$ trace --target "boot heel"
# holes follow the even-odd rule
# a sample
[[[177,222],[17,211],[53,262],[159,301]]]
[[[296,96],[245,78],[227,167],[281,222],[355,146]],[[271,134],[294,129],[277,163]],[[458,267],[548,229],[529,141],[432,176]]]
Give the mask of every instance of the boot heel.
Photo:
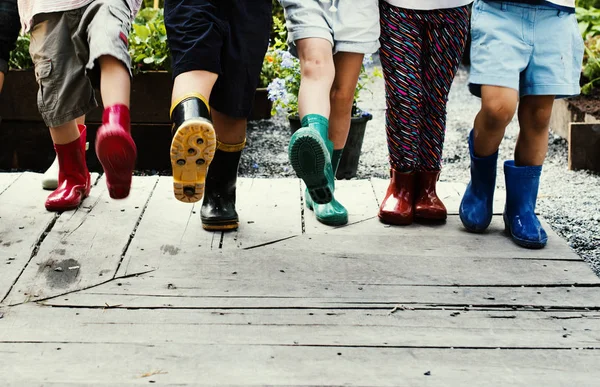
[[[173,179],[174,195],[179,201],[191,203],[197,202],[201,200],[204,194],[204,189],[208,168],[214,157],[216,149],[216,135],[212,123],[205,119],[201,118],[186,120],[177,130],[172,140],[170,156],[173,174]]]

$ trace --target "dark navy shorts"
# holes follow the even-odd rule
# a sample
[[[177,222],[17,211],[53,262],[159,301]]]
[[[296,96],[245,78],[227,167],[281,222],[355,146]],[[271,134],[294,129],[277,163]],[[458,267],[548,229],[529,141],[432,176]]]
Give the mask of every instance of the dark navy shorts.
[[[218,111],[229,116],[237,118],[247,118],[251,113],[254,96],[258,83],[263,61],[269,42],[272,17],[272,0],[165,0],[165,21],[172,58],[173,78],[185,72],[201,70],[217,73],[219,77],[210,97],[210,105]]]
[[[10,53],[14,48],[20,29],[20,23],[17,5],[17,0],[0,0],[0,72],[6,73],[8,70],[8,62],[10,57]]]

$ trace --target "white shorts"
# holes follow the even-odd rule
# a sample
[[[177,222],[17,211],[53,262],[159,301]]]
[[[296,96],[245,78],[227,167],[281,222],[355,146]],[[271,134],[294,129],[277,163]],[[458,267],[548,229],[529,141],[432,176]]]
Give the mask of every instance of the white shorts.
[[[379,47],[379,41],[380,29],[378,0],[332,0],[325,2],[318,0],[280,0],[285,12],[288,35],[288,41],[291,53],[297,57],[295,42],[302,39],[311,38],[320,38],[328,40],[332,45],[334,54],[338,52],[346,52],[368,54],[375,52]],[[334,11],[330,10],[333,1],[338,9]]]

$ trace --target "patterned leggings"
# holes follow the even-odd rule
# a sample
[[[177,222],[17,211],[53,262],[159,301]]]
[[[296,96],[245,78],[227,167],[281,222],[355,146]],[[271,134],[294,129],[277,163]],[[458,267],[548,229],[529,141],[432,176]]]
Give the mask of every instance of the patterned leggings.
[[[416,11],[393,6],[381,0],[381,44],[380,55],[385,76],[387,109],[386,116],[386,128],[391,168],[402,171],[436,171],[441,169],[441,160],[446,124],[446,105],[450,88],[462,56],[469,30],[469,11],[467,7],[427,11]]]

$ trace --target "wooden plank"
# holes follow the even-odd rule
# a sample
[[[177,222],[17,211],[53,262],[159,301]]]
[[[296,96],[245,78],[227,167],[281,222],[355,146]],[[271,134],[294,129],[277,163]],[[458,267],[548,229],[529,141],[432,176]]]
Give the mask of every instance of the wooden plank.
[[[209,232],[202,229],[200,217],[200,203],[192,204],[180,202],[173,195],[172,177],[161,177],[149,201],[135,236],[130,245],[117,274],[118,277],[157,269],[164,265],[177,265],[178,256],[185,254],[194,256],[201,253],[208,252],[212,249],[218,249],[222,232]]]
[[[0,196],[4,192],[18,179],[22,176],[22,173],[15,173],[1,172],[0,175]]]
[[[568,137],[569,144],[568,153],[568,166],[570,170],[577,170],[584,169],[596,172],[600,172],[600,124],[576,123],[570,123]]]
[[[199,283],[221,281],[229,285],[229,289],[241,289],[249,283],[266,284],[278,283],[278,287],[288,283],[290,288],[308,289],[314,294],[323,293],[329,295],[337,294],[330,290],[339,286],[352,285],[365,289],[369,287],[418,285],[425,286],[517,286],[598,285],[600,280],[583,261],[508,260],[462,257],[435,257],[422,255],[399,257],[372,254],[320,255],[309,255],[292,251],[273,251],[263,248],[231,253],[203,254],[199,256],[179,255],[176,262],[148,275],[160,286],[171,283],[175,285],[188,277]]]
[[[437,191],[438,195],[447,208],[449,215],[458,215],[461,200],[466,188],[466,184],[453,182],[439,182],[437,186]],[[384,179],[372,178],[371,181],[379,203],[383,202],[389,183],[389,179]],[[494,215],[500,215],[503,213],[505,197],[504,191],[496,190],[494,198]]]
[[[41,175],[27,172],[22,174],[0,174],[0,176],[11,176],[14,182],[0,197],[0,263],[3,267],[0,271],[0,302],[4,299],[24,268],[28,263],[34,250],[37,246],[44,233],[60,215],[45,210],[44,204],[49,192],[41,190]],[[5,183],[11,179],[3,179]]]
[[[594,386],[600,377],[600,351],[586,350],[495,350],[383,348],[309,347],[299,346],[215,346],[161,343],[155,344],[96,344],[56,343],[12,343],[0,344],[0,353],[10,354],[10,358],[0,362],[0,373],[6,375],[4,381],[18,385],[25,383],[45,383],[49,381],[61,384],[75,383],[96,385],[107,384],[136,384],[153,382],[172,385],[197,385],[199,380],[208,381],[212,385],[357,385],[384,386],[412,385],[447,386],[480,385],[499,387],[512,386]]]
[[[373,187],[368,180],[337,180],[336,185],[335,196],[337,200],[345,206],[348,211],[349,217],[348,225],[337,228],[343,229],[355,223],[364,221],[377,215],[378,207],[377,201],[373,191]],[[304,225],[305,233],[310,234],[316,234],[325,233],[331,230],[331,226],[324,225],[317,220],[312,211],[308,209],[303,199],[304,217]],[[304,193],[305,185],[302,183],[302,196]]]
[[[398,254],[426,252],[431,255],[448,256],[446,255],[459,256],[466,255],[500,258],[523,258],[573,260],[582,260],[562,238],[556,234],[546,222],[541,220],[549,236],[548,244],[545,249],[531,250],[522,248],[513,243],[504,230],[504,224],[501,216],[495,216],[487,232],[482,234],[476,234],[467,232],[462,225],[458,216],[449,216],[445,223],[415,223],[409,226],[391,226],[383,224],[377,218],[350,225],[344,229],[332,229],[326,232],[327,236],[315,235],[312,244],[318,245],[321,252],[334,253],[342,253],[346,251],[369,252],[377,251],[382,254]],[[297,241],[292,240],[279,243],[278,247],[293,246]],[[323,245],[325,238],[333,238],[332,241]],[[352,234],[356,238],[347,238]],[[333,243],[333,239],[337,239],[337,243]]]
[[[271,246],[278,249],[302,251],[308,254],[351,254],[356,253],[390,255],[398,257],[425,255],[444,257],[459,257],[466,256],[482,258],[511,259],[545,259],[582,261],[580,257],[558,236],[548,228],[549,240],[547,247],[539,250],[524,249],[513,243],[503,230],[501,218],[495,218],[490,229],[486,234],[474,234],[466,232],[462,227],[457,216],[449,217],[447,224],[414,224],[410,226],[388,226],[383,224],[376,218],[348,226],[343,229],[332,229],[321,235],[307,235],[282,241]]]
[[[8,296],[8,301],[13,304],[59,295],[105,282],[114,276],[122,257],[130,241],[130,236],[134,230],[156,183],[158,177],[136,177],[133,181],[131,194],[126,200],[114,201],[109,198],[105,182],[101,180],[78,210],[72,212],[64,213],[60,216]]]
[[[562,310],[585,309],[595,310],[599,307],[600,287],[574,287],[567,285],[560,287],[512,287],[496,286],[480,287],[458,286],[370,285],[353,282],[328,282],[319,284],[299,276],[272,277],[269,281],[206,279],[200,281],[193,275],[177,278],[168,277],[158,278],[154,274],[116,280],[106,284],[74,294],[45,301],[45,305],[62,306],[101,307],[107,305],[119,305],[124,308],[311,308],[381,308],[390,310],[397,305],[405,305],[423,308],[505,308]]]
[[[259,178],[249,179],[240,178],[238,181],[236,205],[240,220],[240,226],[238,230],[224,234],[223,249],[247,248],[302,234],[302,223],[300,191],[300,179],[263,179]]]
[[[543,313],[516,311],[399,310],[393,313],[388,310],[245,310],[241,311],[221,310],[171,310],[158,313],[152,310],[41,308],[35,305],[23,305],[23,307],[13,308],[4,317],[10,328],[0,330],[0,342],[123,343],[145,344],[166,342],[181,344],[224,345],[282,345],[374,347],[447,347],[492,348],[600,348],[600,313],[581,313],[570,319],[557,319],[550,316],[573,316],[573,313]],[[39,324],[42,320],[50,324]]]

